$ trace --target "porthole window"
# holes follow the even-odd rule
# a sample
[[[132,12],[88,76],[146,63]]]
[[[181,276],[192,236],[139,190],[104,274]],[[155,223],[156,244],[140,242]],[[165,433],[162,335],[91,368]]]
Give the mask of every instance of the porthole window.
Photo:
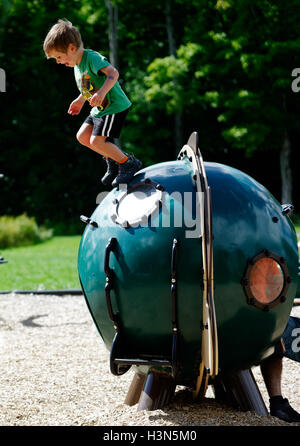
[[[284,258],[274,253],[265,250],[260,253],[251,259],[249,259],[242,282],[243,287],[246,295],[248,303],[266,311],[278,304],[283,303],[286,299],[286,295],[291,279]]]
[[[260,302],[268,304],[278,297],[281,293],[283,289],[284,283],[284,276],[283,271],[280,265],[272,258],[268,258],[264,257],[256,262],[251,270],[249,279],[250,283],[250,289],[254,297]]]
[[[114,201],[113,212],[111,216],[112,220],[117,223],[126,228],[142,224],[146,224],[150,215],[152,215],[159,207],[162,200],[164,186],[149,179],[144,180],[146,181],[135,184],[119,194],[119,195]]]

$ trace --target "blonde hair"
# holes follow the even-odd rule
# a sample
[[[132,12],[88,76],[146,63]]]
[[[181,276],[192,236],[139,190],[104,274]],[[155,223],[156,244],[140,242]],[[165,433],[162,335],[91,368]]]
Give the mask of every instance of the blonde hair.
[[[73,26],[71,22],[65,19],[59,19],[55,26],[54,24],[48,33],[44,41],[43,48],[46,55],[53,49],[61,52],[66,53],[70,44],[73,44],[76,48],[80,48],[83,44],[79,30]]]

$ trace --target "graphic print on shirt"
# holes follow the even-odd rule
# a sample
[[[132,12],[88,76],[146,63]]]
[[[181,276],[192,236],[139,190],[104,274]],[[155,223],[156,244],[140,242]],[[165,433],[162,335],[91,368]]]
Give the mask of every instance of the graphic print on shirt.
[[[91,78],[89,74],[83,74],[81,78],[81,87],[80,89],[83,96],[88,100],[92,97],[96,90],[96,86],[95,85],[91,80]]]
[[[81,81],[80,90],[83,96],[89,101],[93,95],[98,89],[95,84],[91,81],[91,78],[89,74],[82,74],[81,79]],[[105,97],[103,102],[101,106],[97,107],[100,111],[101,111],[106,108],[109,104],[107,97]]]

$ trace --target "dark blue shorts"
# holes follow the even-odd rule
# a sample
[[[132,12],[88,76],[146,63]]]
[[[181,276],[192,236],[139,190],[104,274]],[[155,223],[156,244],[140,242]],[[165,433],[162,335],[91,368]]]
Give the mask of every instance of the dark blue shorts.
[[[119,113],[107,115],[97,118],[90,115],[86,118],[85,123],[93,126],[92,135],[97,136],[104,136],[112,138],[119,138],[121,131],[125,121],[127,115],[129,111],[129,108]]]

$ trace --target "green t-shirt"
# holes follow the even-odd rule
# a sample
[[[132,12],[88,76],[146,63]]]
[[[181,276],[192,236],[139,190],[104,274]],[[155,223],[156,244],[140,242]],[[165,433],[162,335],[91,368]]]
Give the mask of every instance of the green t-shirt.
[[[79,65],[75,65],[74,70],[75,79],[78,87],[83,96],[88,100],[95,92],[95,91],[102,87],[106,79],[105,74],[98,74],[99,70],[109,65],[110,65],[106,58],[97,52],[89,49],[84,49],[84,52],[81,61]],[[109,104],[105,109],[101,111],[96,107],[92,107],[90,114],[94,117],[99,117],[110,114],[118,113],[123,111],[130,107],[131,103],[122,89],[118,81],[117,81],[106,96]]]

